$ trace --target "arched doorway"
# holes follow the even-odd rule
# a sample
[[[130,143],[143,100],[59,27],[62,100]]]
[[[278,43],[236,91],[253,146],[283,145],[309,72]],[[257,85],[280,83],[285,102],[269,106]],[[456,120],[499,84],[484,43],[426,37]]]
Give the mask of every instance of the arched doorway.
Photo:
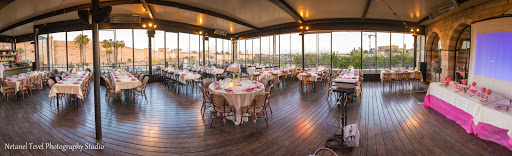
[[[430,78],[431,81],[433,77],[432,78],[433,75],[431,69],[431,65],[433,61],[440,67],[441,63],[441,48],[442,42],[441,44],[441,39],[440,35],[436,32],[432,32],[428,37],[427,39],[425,51],[425,61],[427,64],[427,75],[428,73],[427,78]]]
[[[456,51],[456,56],[454,62],[454,72],[455,80],[459,82],[463,79],[467,79],[469,68],[468,70],[469,65],[470,53],[471,33],[471,29],[470,25],[464,24],[459,25],[464,28],[458,33],[458,36],[454,45],[456,46],[450,48],[452,48]]]

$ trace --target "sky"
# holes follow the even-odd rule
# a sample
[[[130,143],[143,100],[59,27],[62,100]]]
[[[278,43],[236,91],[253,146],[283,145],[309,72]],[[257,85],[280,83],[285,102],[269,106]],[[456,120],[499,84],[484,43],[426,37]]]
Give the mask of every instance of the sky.
[[[202,51],[202,40],[199,35],[183,33],[171,33],[157,30],[152,42],[154,49],[164,48],[165,43],[170,50],[177,48],[178,42],[177,40],[178,34],[180,39],[179,41],[180,49],[186,52],[190,50],[195,51],[199,51],[199,44]],[[389,46],[391,40],[391,45],[398,45],[400,49],[405,47],[410,50],[413,46],[414,40],[413,35],[406,33],[372,32],[362,32],[362,42],[363,50],[369,50],[369,48],[373,48],[381,46]],[[347,53],[354,49],[361,47],[361,31],[346,32],[332,32],[332,49],[334,52]],[[331,49],[331,33],[318,33],[316,34],[307,34],[304,36],[305,50],[306,53],[314,53],[318,50],[321,52],[329,52]],[[283,53],[289,52],[294,53],[301,53],[301,36],[297,33],[292,34],[284,34],[276,36],[278,48]],[[240,44],[247,44],[239,48],[245,47],[249,52],[253,51],[256,52],[260,50],[260,41],[261,43],[261,53],[266,54],[271,52],[273,48],[273,37],[266,36],[264,37],[242,40],[239,41]],[[110,30],[100,30],[100,42],[105,39],[110,39],[123,40],[127,47],[133,47],[132,33],[131,29],[115,29]],[[134,47],[138,49],[148,48],[148,40],[146,30],[140,29],[134,29]],[[216,51],[231,51],[228,40],[224,40],[218,39]],[[91,30],[82,31],[68,32],[68,40],[72,41],[78,34],[82,33],[92,38]],[[215,38],[210,38],[209,43],[207,40],[205,49],[210,48],[210,51],[215,51]],[[55,39],[64,41],[66,36],[64,32],[60,33],[54,33],[50,35]],[[164,36],[166,36],[166,44],[164,41]],[[241,48],[239,51],[243,51]]]

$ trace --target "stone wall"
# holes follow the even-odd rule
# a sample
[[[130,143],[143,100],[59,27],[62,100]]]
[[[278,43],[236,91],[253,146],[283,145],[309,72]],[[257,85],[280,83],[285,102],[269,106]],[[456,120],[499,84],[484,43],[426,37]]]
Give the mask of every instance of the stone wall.
[[[503,15],[503,14],[512,9],[512,0],[489,0],[491,1],[484,2],[480,4],[454,13],[450,12],[448,16],[439,19],[435,19],[434,18],[435,22],[431,23],[426,26],[427,41],[426,46],[426,50],[432,50],[432,46],[433,38],[438,34],[441,41],[441,49],[443,50],[441,53],[442,65],[443,71],[440,77],[450,77],[454,78],[453,72],[455,67],[454,66],[454,61],[455,55],[454,51],[456,46],[456,41],[458,36],[462,31],[465,27],[471,24],[471,22],[489,18]]]

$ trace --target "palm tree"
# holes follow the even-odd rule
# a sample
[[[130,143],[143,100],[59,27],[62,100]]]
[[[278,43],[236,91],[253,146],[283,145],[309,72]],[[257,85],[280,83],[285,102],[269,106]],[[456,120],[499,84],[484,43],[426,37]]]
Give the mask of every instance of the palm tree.
[[[110,55],[112,54],[112,50],[111,48],[113,47],[113,43],[112,39],[104,39],[103,42],[102,47],[106,49],[106,55],[108,55],[107,60],[108,63],[110,63]]]
[[[119,40],[121,41],[115,41],[114,44],[114,49],[115,49],[114,53],[115,61],[114,59],[115,63],[116,64],[117,64],[118,54],[118,49],[121,48],[121,61],[122,59],[122,48],[125,47],[125,44],[123,40]]]
[[[22,48],[18,48],[16,52],[20,57],[21,57],[24,52],[24,49]],[[25,59],[26,59],[26,58],[25,57]]]
[[[87,35],[79,34],[79,35],[75,37],[73,41],[75,44],[79,44],[80,48],[80,62],[83,63],[85,62],[84,53],[83,54],[84,45],[87,45],[88,44],[90,40]]]

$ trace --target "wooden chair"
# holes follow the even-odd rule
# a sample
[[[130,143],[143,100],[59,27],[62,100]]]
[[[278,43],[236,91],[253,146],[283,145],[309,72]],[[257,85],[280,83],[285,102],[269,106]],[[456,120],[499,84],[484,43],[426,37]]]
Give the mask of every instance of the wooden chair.
[[[270,93],[264,93],[266,94],[262,94],[256,95],[256,96],[252,101],[251,103],[244,112],[249,114],[249,116],[243,116],[246,117],[250,117],[253,119],[254,123],[254,130],[256,133],[256,122],[257,118],[264,118],[266,122],[267,128],[268,126],[268,121],[266,109],[266,104]],[[262,116],[257,116],[260,115]]]
[[[219,117],[223,119],[224,124],[224,128],[226,124],[226,116],[231,116],[233,115],[228,115],[232,112],[234,112],[223,95],[216,94],[212,94],[212,106],[211,106],[214,110],[212,114],[216,114],[212,116],[212,121],[211,119],[210,127],[212,127],[213,122],[215,118]],[[215,115],[218,113],[220,116]]]
[[[29,94],[29,90],[27,82],[28,82],[28,78],[27,80],[26,78],[22,80],[21,84],[18,89],[18,92],[20,95],[21,93],[24,101],[24,95],[27,94],[27,95]]]
[[[149,80],[149,77],[144,77],[142,83],[142,85],[138,87],[133,89],[132,92],[134,93],[133,97],[134,95],[134,101],[137,94],[139,94],[139,96],[144,96],[144,97],[146,101],[147,102],[148,102],[146,93],[145,92],[146,87]]]
[[[212,100],[211,96],[207,90],[207,89],[204,88],[202,84],[199,84],[199,86],[202,92],[203,96],[203,103],[201,107],[201,114],[203,119],[204,119],[204,115],[206,111],[206,109],[211,107],[212,101]],[[209,104],[211,105],[208,105]]]
[[[268,86],[268,82],[269,80],[265,78],[263,78],[258,81],[263,84],[265,88],[266,87]]]
[[[143,78],[144,78],[144,74],[140,74],[138,78],[138,80],[142,82]]]
[[[306,89],[306,93],[308,90],[308,85],[312,85],[313,83],[314,82],[309,80],[311,77],[312,76],[308,74],[305,74],[301,75],[302,81],[301,86],[301,90],[302,90],[304,86]]]
[[[409,72],[404,72],[403,75],[403,81],[402,79],[403,82],[407,81],[408,82],[404,84],[407,84],[405,85],[410,84],[411,77],[411,73]]]
[[[332,86],[334,86],[334,83],[333,85],[332,80],[336,78],[338,76],[336,75],[332,75],[334,76],[330,76],[326,81],[328,88],[327,100],[328,98],[329,100],[330,94],[332,94]]]
[[[274,86],[275,85],[270,85],[272,86],[267,87],[266,92],[268,95],[267,99],[266,100],[266,107],[267,105],[270,110],[272,115],[272,110],[270,104],[270,97],[272,90]]]
[[[420,85],[420,83],[422,80],[422,73],[420,71],[416,71],[414,72],[415,76],[414,77],[415,81],[418,81],[418,85]]]
[[[259,79],[260,74],[253,74],[252,76],[252,80],[256,81],[260,80]]]
[[[384,72],[382,77],[382,81],[381,79],[383,86],[383,91],[384,89],[385,83],[388,82],[389,82],[390,89],[392,89],[392,84],[391,73],[387,72]]]
[[[395,77],[394,80],[397,84],[401,84],[400,85],[403,89],[403,84],[404,74],[400,72],[396,72],[398,73],[395,73]]]
[[[48,81],[48,85],[51,89],[55,84],[55,82],[51,79],[49,79]],[[50,98],[50,107],[52,102],[54,100],[58,100],[58,97],[57,96],[53,96],[51,97]]]
[[[204,80],[203,78],[201,85],[202,83],[202,85],[206,90],[206,92],[208,87],[212,82],[213,81],[209,78],[205,78]]]
[[[279,84],[279,80],[280,82],[279,77],[279,73],[272,73],[273,77],[274,81],[273,79],[273,84],[277,84],[275,85]]]
[[[109,97],[108,102],[110,103],[112,96],[113,95],[115,96],[120,95],[122,100],[122,91],[116,91],[115,87],[114,86],[110,80],[106,79],[105,83],[107,84],[105,85],[109,85],[108,89],[111,89],[107,92],[109,92]],[[135,99],[135,94],[134,96],[134,101]]]
[[[2,88],[2,92],[3,96],[5,96],[8,103],[8,98],[10,95],[14,95],[16,98],[16,93],[15,88],[11,87],[10,87],[8,83],[4,81],[1,81],[0,83]]]

